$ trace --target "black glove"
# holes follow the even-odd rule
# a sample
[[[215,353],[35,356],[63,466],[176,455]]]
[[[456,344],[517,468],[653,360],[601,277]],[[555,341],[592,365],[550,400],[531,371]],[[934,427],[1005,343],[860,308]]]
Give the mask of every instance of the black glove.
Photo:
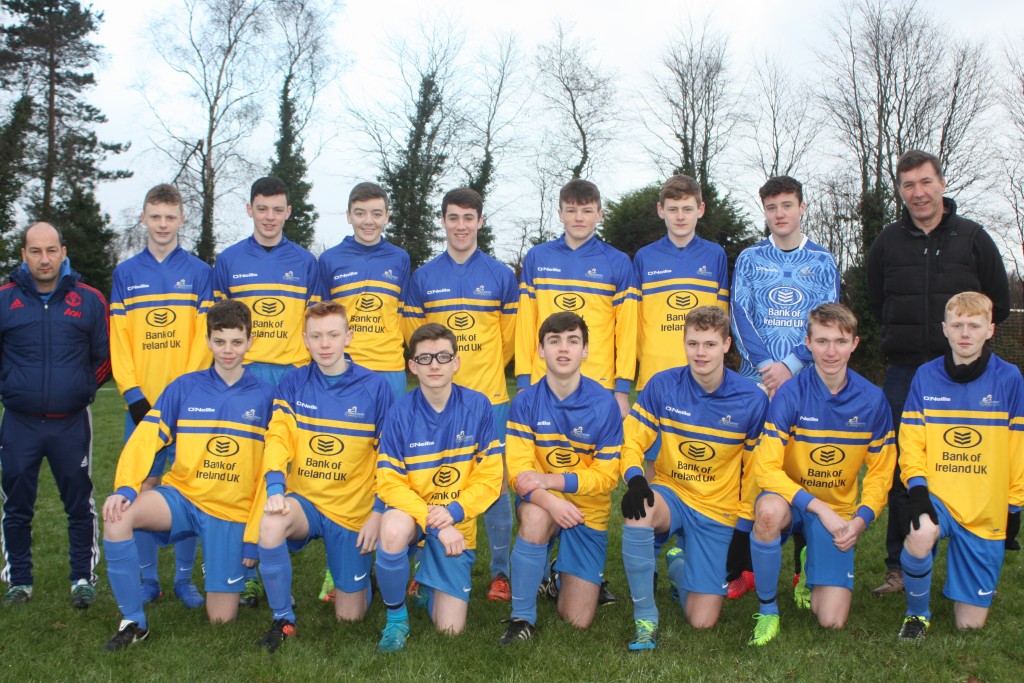
[[[150,403],[144,398],[143,398],[128,405],[128,410],[131,416],[132,421],[137,427],[151,408]]]
[[[621,510],[624,518],[639,519],[646,517],[645,501],[650,506],[654,505],[654,495],[644,475],[635,475],[628,482],[628,490],[623,496],[621,503]]]
[[[1020,543],[1016,540],[1020,530],[1021,520],[1021,511],[1015,512],[1008,512],[1006,530],[1005,549],[1015,551],[1020,549]]]
[[[938,524],[937,514],[930,499],[929,492],[927,486],[916,486],[909,489],[907,502],[904,506],[900,521],[901,532],[904,537],[910,534],[911,524],[915,530],[920,528],[920,516],[925,513],[930,517],[933,523]]]

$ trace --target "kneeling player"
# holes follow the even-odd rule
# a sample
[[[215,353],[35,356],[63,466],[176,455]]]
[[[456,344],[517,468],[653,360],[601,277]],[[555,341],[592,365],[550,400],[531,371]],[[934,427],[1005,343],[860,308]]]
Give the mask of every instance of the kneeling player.
[[[517,513],[520,525],[512,557],[512,612],[510,624],[498,642],[503,645],[531,638],[536,630],[536,595],[547,565],[548,542],[558,535],[559,552],[555,567],[559,575],[558,610],[561,617],[580,629],[588,627],[595,617],[605,564],[611,493],[617,482],[622,435],[621,410],[609,391],[579,372],[588,351],[588,330],[585,321],[575,313],[561,312],[548,316],[539,329],[539,355],[546,365],[545,376],[513,398],[506,440],[506,455],[510,484],[518,495]]]
[[[263,467],[267,494],[259,531],[260,568],[274,622],[258,644],[274,652],[286,638],[295,636],[295,616],[291,603],[292,566],[288,550],[298,551],[311,540],[323,537],[330,570],[336,582],[335,613],[339,620],[353,621],[362,619],[368,606],[372,553],[376,547],[383,505],[374,506],[376,446],[383,420],[393,400],[389,385],[379,375],[352,363],[344,352],[352,337],[343,305],[333,302],[320,302],[306,309],[303,340],[314,362],[286,374],[278,388],[267,436]]]
[[[621,502],[623,516],[622,557],[633,600],[635,629],[629,650],[654,649],[658,632],[658,611],[653,595],[656,549],[674,534],[680,537],[682,549],[673,546],[667,556],[670,579],[677,588],[689,623],[696,628],[709,628],[717,624],[726,592],[726,559],[740,504],[741,466],[746,463],[745,484],[754,485],[749,459],[764,424],[769,399],[763,390],[723,365],[730,343],[728,315],[718,306],[704,306],[691,310],[685,321],[684,340],[689,365],[660,372],[652,377],[625,421],[621,469],[628,488]],[[650,487],[643,471],[644,454],[660,436],[660,445],[654,465],[654,477]]]
[[[755,478],[763,492],[755,503],[755,519],[750,545],[760,609],[751,645],[764,645],[779,634],[779,613],[776,598],[782,556],[781,545],[791,534],[802,533],[807,542],[802,578],[811,589],[810,607],[824,628],[843,628],[851,605],[854,574],[854,545],[885,504],[896,457],[890,410],[880,389],[846,366],[858,343],[856,318],[846,306],[828,302],[809,312],[806,339],[814,365],[780,387],[769,406],[768,417],[754,459]],[[858,474],[863,463],[867,468],[858,505]]]
[[[974,291],[954,295],[946,305],[943,329],[951,347],[945,356],[923,365],[914,376],[903,414],[899,437],[901,477],[910,491],[905,517],[901,522],[906,537],[901,557],[908,610],[899,637],[902,641],[924,638],[930,623],[930,592],[934,550],[939,538],[949,538],[944,595],[953,601],[957,628],[972,629],[984,627],[1003,564],[1006,513],[1024,506],[1024,382],[1019,369],[991,353],[984,343],[994,335],[991,299]]]
[[[252,342],[250,310],[240,301],[223,301],[210,308],[207,317],[207,342],[213,354],[214,366],[207,370],[184,374],[167,387],[130,438],[119,460],[115,480],[115,492],[108,497],[103,508],[105,550],[110,584],[123,618],[118,631],[106,644],[107,650],[116,650],[148,637],[148,627],[143,608],[139,558],[132,532],[138,528],[153,532],[162,543],[173,543],[190,536],[198,536],[202,542],[205,566],[206,607],[210,622],[226,622],[236,618],[247,566],[255,566],[255,547],[243,549],[243,533],[248,522],[254,529],[263,505],[253,505],[262,461],[265,432],[273,401],[273,387],[247,372],[241,363]],[[140,486],[151,470],[156,453],[176,441],[177,455],[161,486],[140,492]]]
[[[387,622],[377,648],[383,653],[403,650],[410,630],[405,598],[410,571],[407,550],[426,536],[423,552],[415,578],[428,592],[428,610],[438,631],[459,634],[465,627],[471,584],[471,571],[475,558],[477,517],[496,501],[502,482],[502,462],[497,442],[493,440],[493,420],[489,399],[482,394],[451,383],[460,363],[455,335],[440,324],[428,323],[411,334],[409,368],[420,384],[395,404],[385,421],[380,440],[377,473],[378,496],[387,507],[381,520],[379,545],[375,568],[381,596],[387,610]]]

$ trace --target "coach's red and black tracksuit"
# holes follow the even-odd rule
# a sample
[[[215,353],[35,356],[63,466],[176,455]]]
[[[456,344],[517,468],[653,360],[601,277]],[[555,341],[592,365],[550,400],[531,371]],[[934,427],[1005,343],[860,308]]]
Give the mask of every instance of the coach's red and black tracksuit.
[[[68,517],[71,582],[83,578],[93,581],[92,571],[98,560],[97,524],[91,479],[91,419],[87,409],[99,387],[110,375],[107,303],[100,292],[84,284],[65,259],[55,291],[41,295],[24,265],[10,275],[10,283],[0,288],[0,400],[5,408],[0,428],[0,466],[2,470],[4,568],[0,577],[12,585],[32,585],[31,526],[42,458],[47,457]]]

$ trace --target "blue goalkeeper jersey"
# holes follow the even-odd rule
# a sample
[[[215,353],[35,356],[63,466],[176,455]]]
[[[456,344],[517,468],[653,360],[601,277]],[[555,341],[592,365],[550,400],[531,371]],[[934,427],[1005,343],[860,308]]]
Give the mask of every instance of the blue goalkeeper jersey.
[[[687,364],[684,340],[684,324],[688,312],[694,308],[705,305],[718,305],[728,312],[729,288],[727,257],[722,247],[696,236],[680,250],[667,236],[638,250],[633,261],[636,278],[641,295],[638,320],[639,340],[638,352],[639,366],[637,389],[641,391],[655,373]]]
[[[770,237],[741,252],[735,264],[731,297],[731,318],[734,340],[741,359],[740,373],[751,380],[761,381],[760,370],[775,362],[784,362],[794,375],[810,363],[811,357],[805,343],[807,314],[820,304],[839,301],[840,275],[834,258],[830,252],[804,237],[799,247],[791,251],[780,250]]]

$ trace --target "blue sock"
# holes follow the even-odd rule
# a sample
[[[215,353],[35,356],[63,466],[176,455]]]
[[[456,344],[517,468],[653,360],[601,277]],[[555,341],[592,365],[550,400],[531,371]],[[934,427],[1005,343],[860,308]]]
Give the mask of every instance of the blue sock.
[[[148,627],[143,607],[139,568],[139,554],[134,540],[120,541],[104,541],[104,550],[106,555],[108,580],[117,603],[124,619],[136,622],[144,629]]]
[[[285,619],[295,623],[295,616],[291,603],[292,566],[288,550],[285,542],[277,546],[269,548],[260,545],[256,546],[259,556],[259,571],[262,576],[268,604],[272,611],[274,620]]]
[[[137,550],[141,577],[142,581],[148,581],[159,583],[158,568],[158,545],[154,536],[151,532],[139,530],[135,530],[133,534]]]
[[[175,564],[176,568],[175,577],[175,583],[186,581],[191,582],[195,560],[198,540],[198,536],[192,536],[179,541],[174,544]]]
[[[688,593],[683,587],[683,583],[685,562],[685,558],[681,555],[676,559],[668,563],[667,567],[669,579],[676,589],[679,603],[685,613],[685,610]]]
[[[524,620],[532,624],[537,624],[537,591],[547,570],[548,544],[537,544],[518,538],[511,555],[512,618]]]
[[[752,564],[755,576],[756,592],[760,604],[759,611],[763,614],[779,614],[776,598],[782,559],[780,537],[766,543],[756,540],[752,534],[750,540],[750,544]]]
[[[923,558],[918,558],[912,555],[904,548],[899,559],[903,570],[904,586],[907,602],[907,616],[913,615],[920,616],[930,621],[931,617],[930,608],[930,593],[933,561],[931,552]]]
[[[634,619],[658,622],[659,616],[653,593],[653,581],[655,566],[652,550],[654,542],[654,529],[635,526],[624,526],[622,532],[622,559],[633,603]]]
[[[510,551],[513,523],[511,504],[509,493],[499,495],[497,499],[483,514],[491,552],[490,572],[493,578],[502,572],[507,578],[510,574]]]
[[[389,620],[391,611],[400,609],[405,613],[406,590],[410,574],[409,560],[407,551],[401,551],[397,553],[391,553],[378,549],[376,556],[376,573],[378,585],[382,599],[389,612]]]

